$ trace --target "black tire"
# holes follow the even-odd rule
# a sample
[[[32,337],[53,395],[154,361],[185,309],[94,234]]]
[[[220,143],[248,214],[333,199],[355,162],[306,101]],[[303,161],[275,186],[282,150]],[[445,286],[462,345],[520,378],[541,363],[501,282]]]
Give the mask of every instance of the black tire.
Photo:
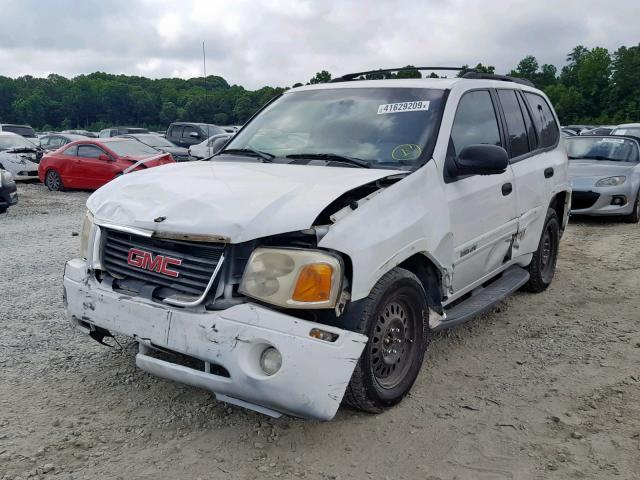
[[[368,336],[369,340],[357,363],[344,397],[344,403],[356,409],[371,413],[380,413],[385,409],[400,402],[412,387],[422,366],[429,331],[427,297],[421,282],[413,273],[400,268],[396,268],[383,276],[374,287],[357,312],[359,316],[354,323],[354,330]]]
[[[634,224],[640,222],[640,189],[636,194],[634,206],[632,213],[623,217],[623,222],[630,223]]]
[[[527,268],[530,275],[529,281],[523,286],[523,290],[535,293],[539,293],[547,289],[554,277],[558,254],[560,235],[560,225],[557,214],[554,209],[548,209],[538,248],[534,254],[532,259]]]
[[[50,191],[64,191],[64,186],[61,178],[59,174],[54,170],[47,170],[45,177],[45,184]]]

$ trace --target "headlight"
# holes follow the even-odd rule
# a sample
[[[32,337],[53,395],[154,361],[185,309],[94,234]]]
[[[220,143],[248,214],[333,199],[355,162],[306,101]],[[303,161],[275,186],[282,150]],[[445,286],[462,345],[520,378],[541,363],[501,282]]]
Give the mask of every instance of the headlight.
[[[331,308],[335,306],[340,288],[342,276],[342,268],[340,260],[336,257],[325,252],[314,250],[303,250],[280,248],[257,248],[252,254],[247,265],[239,288],[240,292],[250,297],[279,306],[293,308]]]
[[[82,225],[81,233],[80,238],[81,242],[80,249],[80,257],[86,259],[87,257],[88,247],[90,239],[93,226],[93,215],[88,211],[87,211],[84,219]]]
[[[615,186],[623,184],[626,180],[626,176],[612,176],[614,177],[609,177],[598,180],[595,185],[596,187],[600,187]]]

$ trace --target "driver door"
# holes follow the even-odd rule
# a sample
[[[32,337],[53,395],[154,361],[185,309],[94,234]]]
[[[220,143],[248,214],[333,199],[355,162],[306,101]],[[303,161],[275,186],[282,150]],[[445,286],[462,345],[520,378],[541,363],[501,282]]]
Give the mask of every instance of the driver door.
[[[87,144],[85,145],[79,145],[78,148],[76,168],[80,183],[79,188],[96,189],[105,184],[113,178],[113,169],[111,161],[99,157],[107,155],[103,150],[96,146]]]
[[[517,231],[517,206],[513,190],[515,185],[513,172],[510,165],[504,173],[489,175],[472,175],[446,179],[445,188],[448,203],[454,243],[454,260],[452,282],[454,294],[461,293],[473,287],[479,280],[488,278],[502,266],[509,251],[513,237]],[[474,90],[464,94],[459,103],[452,127],[447,158],[455,158],[465,146],[477,144],[504,146],[496,112],[498,112],[490,90]]]

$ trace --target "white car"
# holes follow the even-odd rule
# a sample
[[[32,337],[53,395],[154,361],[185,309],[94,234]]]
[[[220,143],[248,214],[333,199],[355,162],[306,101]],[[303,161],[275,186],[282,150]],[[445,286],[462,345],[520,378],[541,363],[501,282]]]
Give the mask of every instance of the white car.
[[[33,143],[18,134],[7,132],[0,132],[0,169],[4,169],[11,173],[16,180],[38,179],[38,163],[42,155],[42,151]]]
[[[136,362],[143,371],[212,391],[218,399],[275,416],[283,414],[330,420],[342,402],[368,412],[379,412],[401,401],[417,378],[431,333],[465,322],[520,288],[542,293],[554,278],[559,242],[571,208],[568,163],[556,116],[544,93],[509,77],[469,74],[464,78],[432,79],[351,80],[355,75],[343,76],[338,82],[300,87],[288,91],[264,108],[210,161],[168,165],[117,178],[90,196],[82,233],[80,255],[66,264],[64,276],[65,305],[73,325],[100,342],[118,332],[140,342]]]
[[[224,145],[228,139],[232,137],[231,132],[226,134],[217,134],[210,137],[204,141],[198,144],[190,146],[188,150],[190,158],[198,160],[210,157],[218,152]]]

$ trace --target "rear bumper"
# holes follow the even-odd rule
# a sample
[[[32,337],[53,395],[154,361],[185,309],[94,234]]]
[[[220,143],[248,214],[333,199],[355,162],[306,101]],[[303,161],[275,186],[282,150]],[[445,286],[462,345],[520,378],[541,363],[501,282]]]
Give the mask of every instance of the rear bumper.
[[[218,399],[276,416],[282,413],[303,417],[329,420],[335,415],[358,359],[367,341],[366,337],[356,333],[295,318],[249,302],[216,312],[177,308],[139,298],[128,297],[103,287],[89,275],[86,262],[76,258],[65,265],[64,284],[67,313],[72,322],[86,334],[96,326],[134,338],[140,342],[140,352],[135,360],[138,367],[155,375],[212,391]],[[221,366],[228,371],[229,377],[209,373],[148,356],[149,348],[159,347],[194,357],[208,363]],[[282,366],[276,374],[268,377],[260,368],[259,357],[268,346],[274,346],[282,354]],[[312,338],[308,335],[312,328],[319,328],[338,334],[337,340],[332,343]]]

